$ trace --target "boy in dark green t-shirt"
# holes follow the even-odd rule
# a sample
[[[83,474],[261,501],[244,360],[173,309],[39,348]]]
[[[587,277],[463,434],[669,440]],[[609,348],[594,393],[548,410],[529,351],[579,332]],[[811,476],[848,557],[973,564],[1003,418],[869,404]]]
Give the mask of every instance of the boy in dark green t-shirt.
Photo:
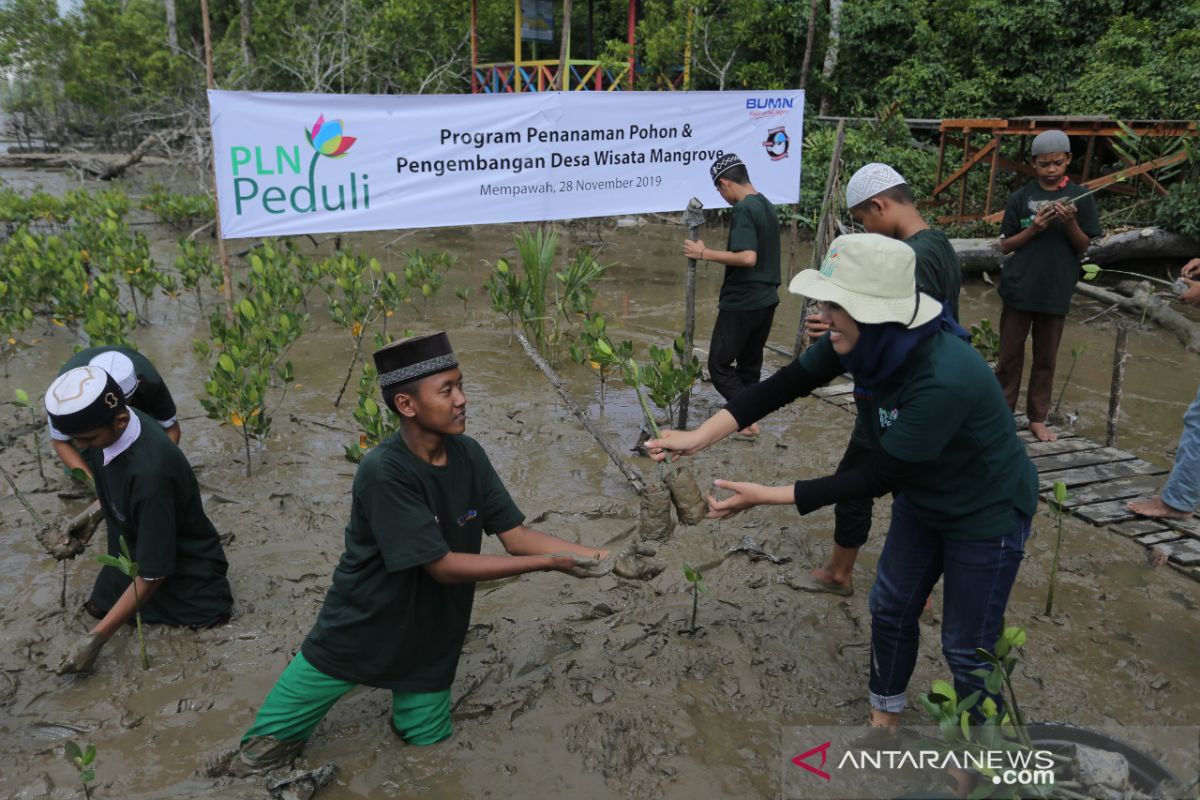
[[[687,258],[717,262],[726,266],[710,348],[708,365],[713,385],[726,400],[730,400],[746,388],[760,381],[764,346],[768,339],[778,298],[777,289],[780,283],[780,239],[777,214],[772,204],[751,183],[745,165],[734,153],[719,157],[710,168],[710,176],[719,193],[732,207],[727,251],[708,249],[702,240],[685,240],[684,251]],[[759,432],[756,424],[742,432],[753,436]]]
[[[262,705],[228,770],[241,777],[268,771],[297,756],[321,719],[340,697],[359,683],[393,691],[392,729],[410,744],[430,745],[451,736],[450,691],[471,617],[475,582],[552,569],[577,577],[598,577],[612,570],[606,549],[573,544],[528,527],[480,445],[466,435],[466,403],[461,372],[445,332],[390,344],[374,354],[386,405],[400,416],[400,431],[366,454],[355,475],[344,549],[316,623]],[[497,535],[508,556],[481,555],[483,534]]]
[[[1016,410],[1023,370],[1026,340],[1032,328],[1033,358],[1026,401],[1029,428],[1040,441],[1054,441],[1056,437],[1047,426],[1057,354],[1081,260],[1092,238],[1102,234],[1094,199],[1090,196],[1072,201],[1087,191],[1070,181],[1066,174],[1071,158],[1069,138],[1060,130],[1046,130],[1034,138],[1030,152],[1037,176],[1010,196],[1001,225],[1001,252],[1012,255],[1003,266],[999,290],[1003,303],[1000,327],[1000,350],[995,371],[1011,410]]]
[[[45,403],[51,424],[79,446],[91,473],[107,525],[109,557],[122,555],[122,538],[139,570],[134,582],[112,565],[102,568],[85,609],[100,621],[71,649],[59,673],[88,672],[104,644],[139,610],[145,622],[199,628],[221,624],[230,618],[232,603],[225,556],[216,531],[202,509],[198,482],[185,456],[148,414],[126,407],[124,395],[113,377],[97,366],[84,366],[61,374],[46,392]]]

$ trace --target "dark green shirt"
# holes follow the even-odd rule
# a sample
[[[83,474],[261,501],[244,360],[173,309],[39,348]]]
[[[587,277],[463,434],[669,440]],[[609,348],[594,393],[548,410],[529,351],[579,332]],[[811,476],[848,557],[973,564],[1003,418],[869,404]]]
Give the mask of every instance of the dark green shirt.
[[[1072,245],[1060,221],[1052,220],[1046,229],[1009,255],[1002,268],[999,292],[1005,305],[1015,310],[1065,316],[1068,312],[1075,285],[1079,278],[1081,258]],[[1062,189],[1050,191],[1041,188],[1036,180],[1031,180],[1009,198],[1001,226],[1001,237],[1014,236],[1029,227],[1036,212],[1045,204],[1085,194],[1087,190],[1072,182]],[[1091,238],[1100,236],[1102,232],[1093,195],[1077,202],[1077,219],[1080,229]]]
[[[779,302],[777,288],[781,284],[780,263],[780,235],[776,210],[763,194],[751,194],[732,206],[727,248],[730,252],[756,251],[756,264],[752,268],[726,266],[718,307],[721,310],[735,310],[752,311],[774,306]]]
[[[915,273],[917,289],[943,302],[955,320],[959,319],[959,299],[962,277],[960,261],[949,240],[941,230],[929,228],[918,232],[903,241],[914,250],[916,258]]]
[[[985,539],[1011,531],[1013,507],[1032,517],[1037,505],[1037,473],[1016,433],[1014,420],[992,371],[970,344],[947,332],[938,332],[919,344],[890,378],[872,391],[859,388],[854,392],[856,405],[870,448],[880,448],[898,460],[919,464],[920,468],[898,492],[910,501],[922,523],[949,539]],[[799,362],[813,384],[797,388],[802,395],[842,374],[842,366],[827,337],[823,337],[801,355]]]
[[[137,439],[107,465],[103,465],[103,449],[89,449],[82,453],[95,478],[96,489],[107,523],[107,553],[113,556],[120,556],[119,539],[122,533],[143,578],[165,578],[165,582],[142,608],[143,621],[204,628],[229,617],[233,598],[226,578],[227,562],[215,528],[204,513],[197,478],[183,453],[149,416],[134,409],[142,425]],[[103,566],[91,593],[91,601],[98,609],[109,610],[129,585],[129,579],[113,566]]]
[[[351,517],[345,531],[345,547],[317,621],[301,648],[305,657],[316,669],[338,679],[404,692],[436,692],[451,687],[470,619],[475,588],[473,583],[450,585],[436,582],[422,566],[453,552],[480,554],[483,533],[502,534],[525,521],[479,444],[467,436],[446,437],[447,465],[434,466],[414,455],[397,433],[370,451],[360,464],[353,483]]]
[[[101,346],[83,349],[72,356],[63,366],[59,373],[60,375],[74,368],[87,366],[92,358],[102,353],[113,351],[124,354],[132,361],[138,380],[137,388],[127,399],[129,405],[143,411],[160,423],[167,423],[175,420],[177,414],[176,405],[165,383],[154,366],[145,356],[130,348],[118,346]]]

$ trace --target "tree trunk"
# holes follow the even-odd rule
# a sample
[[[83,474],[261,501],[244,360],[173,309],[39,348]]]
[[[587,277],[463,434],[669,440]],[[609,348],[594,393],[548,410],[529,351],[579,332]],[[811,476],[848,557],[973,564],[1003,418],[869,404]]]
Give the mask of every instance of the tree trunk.
[[[89,160],[80,165],[83,170],[101,180],[107,181],[119,177],[130,167],[140,162],[152,145],[158,141],[155,135],[149,134],[142,141],[130,154],[119,160],[106,163],[94,163]]]
[[[177,22],[176,7],[175,0],[164,0],[168,38],[168,42],[171,53],[175,55],[179,53]]]
[[[842,10],[843,0],[830,0],[829,37],[822,70],[822,75],[827,86],[837,65],[840,37],[840,21]],[[828,115],[829,105],[828,94],[822,97],[819,114],[823,116]]]
[[[559,66],[555,88],[562,90],[568,86],[570,47],[570,38],[571,20],[572,0],[564,0],[561,40],[560,45]]]
[[[805,48],[803,58],[800,78],[799,83],[799,88],[803,90],[806,86],[808,73],[811,65],[811,60],[815,35],[815,27],[817,15],[822,0],[813,0],[810,9],[810,17],[808,23]]]
[[[1076,285],[1076,290],[1079,294],[1112,305],[1117,305],[1126,310],[1146,317],[1175,335],[1187,350],[1200,354],[1200,326],[1159,298],[1153,297],[1147,283],[1136,284],[1131,281],[1123,282],[1116,287],[1122,291],[1112,291],[1081,282]]]
[[[1087,252],[1087,259],[1101,266],[1110,266],[1124,262],[1141,261],[1152,259],[1188,259],[1200,252],[1200,244],[1186,236],[1155,227],[1113,233],[1094,242]],[[975,239],[951,239],[951,244],[959,258],[964,274],[974,274],[999,268],[1006,257],[1000,252],[999,238],[979,238]]]
[[[254,60],[254,55],[250,40],[252,32],[252,0],[240,0],[240,43],[244,65],[248,68],[253,66]]]

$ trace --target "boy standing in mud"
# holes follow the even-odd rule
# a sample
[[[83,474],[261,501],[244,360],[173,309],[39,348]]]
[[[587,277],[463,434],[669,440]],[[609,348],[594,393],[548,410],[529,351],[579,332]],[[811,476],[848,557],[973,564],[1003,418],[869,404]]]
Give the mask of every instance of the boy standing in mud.
[[[1092,239],[1102,233],[1093,196],[1072,201],[1087,191],[1069,180],[1066,173],[1071,160],[1069,137],[1060,130],[1046,130],[1034,138],[1030,152],[1037,177],[1014,192],[1008,201],[1001,227],[1000,251],[1011,256],[1002,268],[999,292],[1003,301],[1000,325],[1000,350],[995,371],[1010,408],[1016,409],[1023,369],[1026,339],[1032,329],[1033,359],[1026,399],[1029,428],[1040,441],[1054,441],[1056,437],[1047,426],[1057,354],[1081,260]]]
[[[942,302],[956,322],[959,317],[958,308],[961,285],[961,266],[957,255],[945,234],[927,224],[915,205],[911,189],[901,174],[888,164],[870,163],[856,171],[847,183],[846,201],[852,217],[869,233],[880,234],[906,243],[916,253],[915,276],[917,290]],[[872,497],[835,503],[834,547],[829,564],[812,571],[809,584],[800,588],[846,596],[853,594],[852,571],[859,551],[869,535],[873,505]],[[850,440],[836,472],[855,469],[872,455],[863,419],[857,417]],[[814,339],[825,334],[828,328],[817,313],[806,318],[806,332]]]
[[[713,385],[727,401],[760,380],[764,348],[769,336],[778,299],[777,288],[780,284],[780,237],[776,210],[767,198],[756,190],[741,159],[732,152],[718,158],[710,167],[710,177],[722,198],[732,206],[727,248],[723,251],[707,248],[702,240],[684,240],[684,254],[691,259],[711,261],[725,265],[725,274],[720,293],[717,317],[713,328],[708,365]],[[742,434],[755,435],[760,431],[755,423]]]
[[[98,366],[86,366],[66,371],[48,388],[44,401],[51,425],[81,448],[107,522],[107,555],[120,556],[122,537],[139,569],[134,582],[113,566],[103,566],[84,609],[99,621],[71,650],[59,670],[60,674],[89,671],[103,645],[140,609],[145,622],[205,629],[229,621],[233,600],[226,576],[227,562],[217,532],[203,511],[198,483],[185,456],[150,415],[128,407],[119,384]]]
[[[391,728],[409,744],[430,745],[451,736],[451,687],[471,616],[475,583],[532,572],[556,570],[577,577],[597,577],[612,570],[606,549],[576,545],[524,526],[524,519],[478,443],[466,435],[466,401],[461,370],[445,332],[393,343],[374,354],[384,401],[400,418],[400,431],[367,453],[355,475],[344,550],[314,627],[267,697],[228,766],[229,774],[244,776],[266,772],[296,758],[321,719],[341,696],[359,684],[392,690]],[[483,534],[497,535],[508,556],[481,555]]]

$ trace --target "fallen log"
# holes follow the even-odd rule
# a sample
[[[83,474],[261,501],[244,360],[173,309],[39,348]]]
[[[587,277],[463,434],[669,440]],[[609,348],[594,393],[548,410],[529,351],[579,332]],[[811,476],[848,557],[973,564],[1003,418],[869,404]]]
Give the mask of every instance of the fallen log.
[[[1186,236],[1156,227],[1149,227],[1117,232],[1103,237],[1094,242],[1087,253],[1087,259],[1102,266],[1134,261],[1158,259],[1178,259],[1185,260],[1200,255],[1200,243]],[[975,274],[1000,268],[1005,256],[1000,252],[999,238],[974,238],[970,239],[950,239],[952,246],[959,257],[964,274]]]
[[[156,166],[167,166],[171,164],[170,160],[160,157],[145,155],[152,143],[144,140],[131,154],[89,153],[74,151],[51,153],[0,153],[0,168],[69,169],[79,169],[92,176],[102,179],[110,179],[118,176],[130,167],[138,163]],[[104,178],[105,173],[111,177]]]
[[[1139,316],[1144,312],[1146,317],[1175,335],[1188,350],[1200,354],[1200,326],[1170,306],[1168,302],[1152,293],[1149,283],[1126,281],[1117,286],[1124,291],[1114,291],[1101,288],[1089,283],[1079,282],[1076,286],[1076,293],[1112,305],[1116,305]]]

